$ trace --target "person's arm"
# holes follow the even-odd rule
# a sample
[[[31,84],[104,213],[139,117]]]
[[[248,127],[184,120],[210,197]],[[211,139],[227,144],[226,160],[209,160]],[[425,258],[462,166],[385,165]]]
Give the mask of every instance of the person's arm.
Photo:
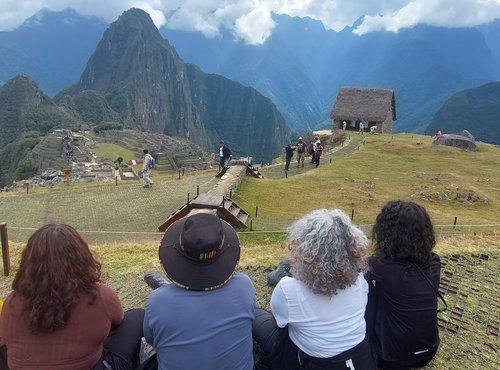
[[[284,292],[282,288],[281,280],[276,286],[273,291],[270,304],[271,308],[271,312],[274,319],[278,327],[283,328],[289,323],[289,312],[288,308],[287,299]]]
[[[143,322],[143,335],[145,339],[148,344],[154,347],[154,340],[153,333],[149,325],[149,311],[146,303],[146,305],[145,314]]]
[[[375,257],[371,255],[368,260],[369,269],[365,275],[365,279],[368,284],[368,298],[364,316],[368,332],[370,336],[374,335],[375,326],[375,322],[378,308],[377,303],[376,279],[376,274],[374,270],[373,271],[374,266],[377,262]]]
[[[100,291],[104,306],[107,314],[110,320],[113,327],[118,326],[122,321],[124,317],[124,311],[120,300],[116,292],[106,285],[102,284],[100,287]]]

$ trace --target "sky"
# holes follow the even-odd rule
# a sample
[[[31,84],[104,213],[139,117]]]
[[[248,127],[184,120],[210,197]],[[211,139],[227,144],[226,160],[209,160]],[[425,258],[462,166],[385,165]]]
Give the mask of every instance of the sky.
[[[394,32],[420,24],[447,27],[468,27],[490,22],[495,19],[500,19],[500,0],[0,0],[0,31],[9,31],[19,26],[27,19],[43,9],[58,11],[71,8],[82,15],[99,17],[111,23],[124,11],[133,7],[140,8],[148,12],[158,28],[163,27],[180,30],[197,31],[208,37],[219,37],[222,26],[231,30],[235,38],[250,44],[262,44],[271,34],[276,25],[272,18],[272,13],[303,17],[307,16],[322,22],[325,28],[339,31],[352,24],[364,15],[362,22],[352,31],[360,36],[370,32],[383,30]]]

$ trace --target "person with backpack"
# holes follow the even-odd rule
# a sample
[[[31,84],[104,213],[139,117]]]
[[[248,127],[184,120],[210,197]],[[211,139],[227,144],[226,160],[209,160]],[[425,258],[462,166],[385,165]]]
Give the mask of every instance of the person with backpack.
[[[316,163],[316,148],[318,143],[320,143],[320,140],[318,136],[315,136],[313,140],[312,140],[310,144],[311,146],[311,163],[314,164]]]
[[[155,160],[153,156],[151,155],[147,149],[144,149],[143,152],[145,154],[143,162],[143,167],[142,171],[143,173],[144,187],[147,188],[151,188],[154,183],[150,178],[151,174],[151,170],[154,168],[155,164]]]
[[[299,137],[299,140],[296,145],[297,153],[297,167],[301,166],[302,167],[304,166],[304,162],[306,146],[305,142],[304,142],[302,137]]]

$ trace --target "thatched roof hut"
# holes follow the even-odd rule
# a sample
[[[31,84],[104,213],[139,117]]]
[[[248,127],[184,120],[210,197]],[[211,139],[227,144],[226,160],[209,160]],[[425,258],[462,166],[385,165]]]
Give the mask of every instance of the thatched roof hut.
[[[364,125],[365,129],[369,129],[373,126],[377,128],[371,129],[375,132],[384,133],[391,132],[393,122],[396,118],[395,96],[394,91],[389,89],[369,88],[344,87],[340,89],[330,115],[333,121],[333,129],[343,130],[343,122],[346,121],[346,130],[357,130],[360,122]]]

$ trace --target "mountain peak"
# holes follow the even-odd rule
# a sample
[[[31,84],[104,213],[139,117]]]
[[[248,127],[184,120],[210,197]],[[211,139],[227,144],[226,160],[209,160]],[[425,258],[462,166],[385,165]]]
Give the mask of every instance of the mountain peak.
[[[157,29],[152,20],[149,14],[143,10],[138,8],[131,8],[122,13],[122,14],[112,25],[113,27],[117,27],[123,23],[128,27],[132,27],[137,29],[141,29],[148,30]]]
[[[247,155],[255,150],[260,159],[270,160],[278,153],[289,134],[283,118],[271,101],[258,93],[255,89],[243,86],[221,76],[204,74],[198,67],[184,63],[175,50],[162,36],[147,13],[139,9],[130,9],[122,14],[106,31],[98,45],[79,81],[75,86],[67,90],[67,94],[77,96],[83,94],[85,90],[94,90],[105,99],[111,109],[119,114],[120,118],[126,127],[184,137],[206,149],[212,149],[220,139],[224,138],[234,152]],[[251,139],[250,131],[242,138],[241,131],[242,125],[259,131],[262,137]],[[261,143],[263,148],[255,149],[255,141]]]
[[[170,60],[170,64],[178,65],[179,58],[176,52],[160,34],[149,15],[141,9],[133,8],[124,12],[105,32],[80,79],[76,92],[91,89],[100,91],[114,87],[122,81],[139,80],[144,81],[144,72],[148,70],[151,65],[163,60]]]

